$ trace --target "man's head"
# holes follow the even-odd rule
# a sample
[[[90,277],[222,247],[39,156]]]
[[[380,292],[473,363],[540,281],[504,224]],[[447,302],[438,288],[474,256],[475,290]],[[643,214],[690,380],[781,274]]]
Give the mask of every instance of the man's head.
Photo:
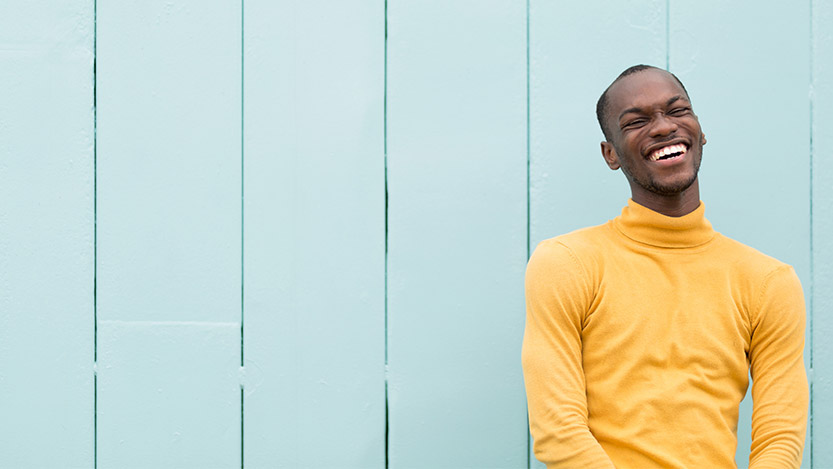
[[[702,156],[702,147],[706,141],[696,116],[693,112],[687,91],[678,78],[665,70],[645,65],[637,65],[626,70],[604,91],[597,104],[597,117],[606,139],[601,145],[602,154],[609,167],[615,170],[621,167],[631,186],[635,201],[640,195],[655,196],[674,196],[682,193],[695,183]]]
[[[650,65],[641,64],[630,67],[623,71],[604,91],[597,102],[596,109],[596,116],[604,136],[609,142],[610,138],[610,134],[606,120],[606,115],[609,110],[609,91],[612,86],[623,78],[636,73],[647,70],[663,70]],[[685,87],[678,77],[672,73],[668,72],[680,86],[685,93],[688,99],[688,93]]]

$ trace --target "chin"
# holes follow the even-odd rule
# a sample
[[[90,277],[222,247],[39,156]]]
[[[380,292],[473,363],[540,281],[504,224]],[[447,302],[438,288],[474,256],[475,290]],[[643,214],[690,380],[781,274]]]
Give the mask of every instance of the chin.
[[[645,188],[660,195],[676,195],[684,192],[691,187],[696,179],[696,174],[676,181],[652,181],[651,186]]]

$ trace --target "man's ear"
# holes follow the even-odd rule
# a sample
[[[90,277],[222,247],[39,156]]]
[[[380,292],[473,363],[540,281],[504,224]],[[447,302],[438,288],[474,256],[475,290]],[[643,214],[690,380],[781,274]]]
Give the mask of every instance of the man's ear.
[[[618,160],[618,156],[615,149],[611,143],[607,141],[601,141],[601,153],[607,164],[611,170],[616,170],[620,168],[620,165]]]
[[[706,138],[704,133],[701,133],[701,145],[705,145],[707,142]]]

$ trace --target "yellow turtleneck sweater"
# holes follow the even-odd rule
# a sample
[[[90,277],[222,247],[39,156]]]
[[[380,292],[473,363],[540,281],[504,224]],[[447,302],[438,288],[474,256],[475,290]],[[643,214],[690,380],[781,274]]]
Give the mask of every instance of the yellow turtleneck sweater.
[[[751,368],[753,408],[750,468],[799,468],[804,441],[808,403],[808,389],[803,360],[805,314],[803,292],[793,268],[714,231],[704,216],[704,206],[678,219],[663,215],[630,201],[619,216],[604,225],[583,229],[542,242],[529,260],[526,279],[527,319],[523,347],[523,362],[535,456],[552,468],[734,468],[739,403],[745,394]]]

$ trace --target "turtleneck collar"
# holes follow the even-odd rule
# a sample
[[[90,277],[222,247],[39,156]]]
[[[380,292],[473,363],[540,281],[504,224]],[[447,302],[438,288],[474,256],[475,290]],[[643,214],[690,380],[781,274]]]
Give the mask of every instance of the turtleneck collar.
[[[621,215],[613,219],[614,226],[625,236],[638,242],[654,246],[668,248],[683,248],[699,246],[708,242],[713,239],[716,233],[704,215],[704,205],[702,201],[696,210],[686,215],[679,217],[669,217],[654,211],[629,199],[627,206],[623,208]]]

